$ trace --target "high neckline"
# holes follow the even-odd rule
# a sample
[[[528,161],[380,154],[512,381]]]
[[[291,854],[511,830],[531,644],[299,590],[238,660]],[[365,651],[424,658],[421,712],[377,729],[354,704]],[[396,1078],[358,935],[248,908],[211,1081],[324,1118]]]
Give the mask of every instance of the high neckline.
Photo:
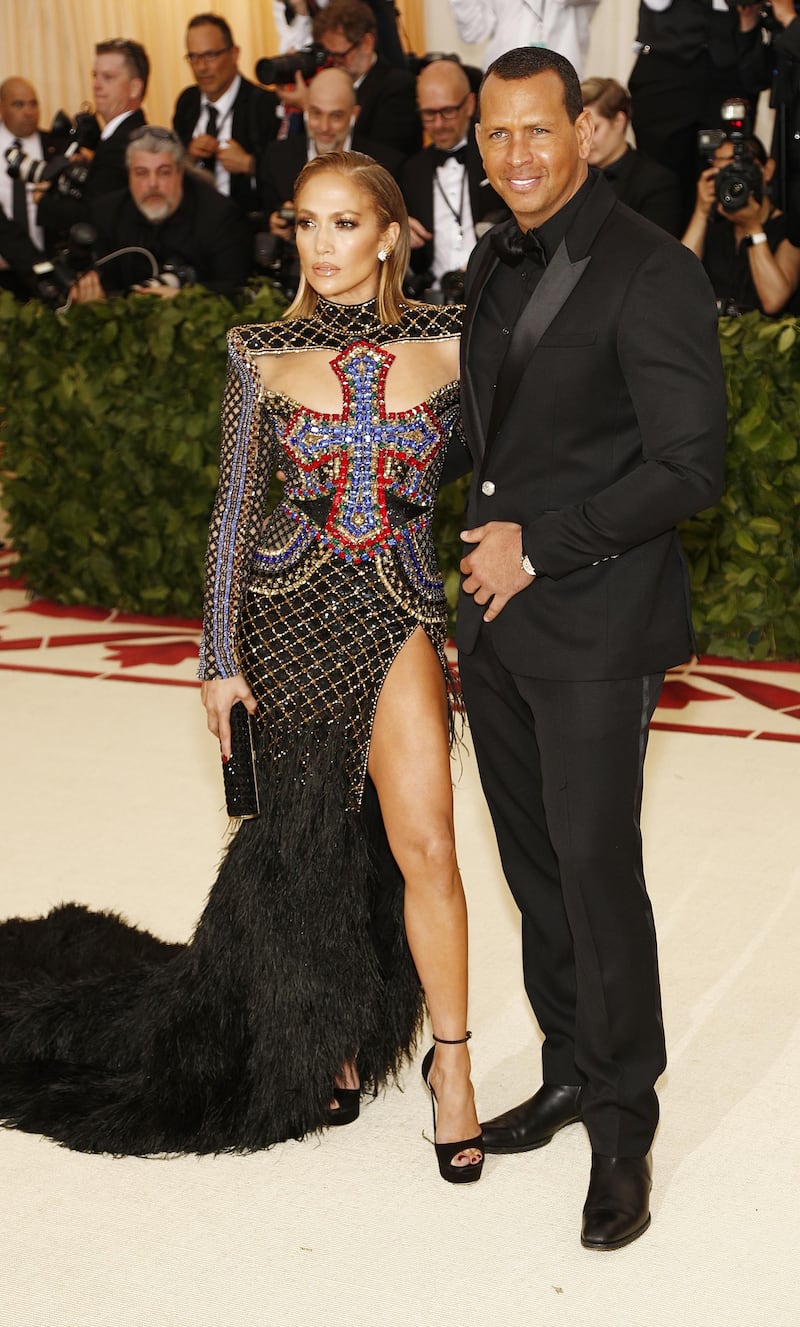
[[[333,302],[320,297],[314,315],[314,321],[319,323],[327,332],[335,337],[343,337],[350,338],[369,335],[373,336],[380,332],[383,326],[379,319],[376,299],[354,304],[342,304]]]

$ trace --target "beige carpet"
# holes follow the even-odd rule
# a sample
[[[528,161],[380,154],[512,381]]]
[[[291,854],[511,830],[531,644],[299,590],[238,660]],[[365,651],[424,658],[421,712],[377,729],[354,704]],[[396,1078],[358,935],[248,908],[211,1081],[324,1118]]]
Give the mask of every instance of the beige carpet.
[[[587,1253],[578,1245],[579,1220],[588,1176],[589,1144],[580,1125],[564,1132],[546,1149],[517,1158],[489,1158],[481,1184],[458,1191],[438,1179],[430,1138],[430,1110],[414,1067],[401,1085],[366,1106],[358,1123],[313,1142],[287,1144],[251,1158],[145,1160],[76,1156],[34,1136],[0,1133],[0,1325],[10,1327],[397,1327],[794,1327],[800,1322],[797,1105],[800,1089],[798,794],[800,743],[663,730],[652,735],[646,791],[647,865],[659,930],[670,1067],[661,1085],[662,1124],[657,1142],[652,1229],[640,1242],[613,1254]],[[169,938],[187,937],[213,879],[226,832],[217,759],[193,686],[120,683],[118,675],[40,671],[17,644],[38,652],[43,644],[27,618],[0,617],[0,642],[15,646],[0,657],[0,729],[4,738],[0,795],[0,914],[37,914],[65,898],[113,908]],[[473,1060],[480,1110],[486,1115],[511,1105],[538,1086],[537,1037],[521,987],[516,916],[505,891],[470,755],[465,755],[457,791],[458,838],[471,915]],[[770,725],[789,737],[800,724],[784,703]]]

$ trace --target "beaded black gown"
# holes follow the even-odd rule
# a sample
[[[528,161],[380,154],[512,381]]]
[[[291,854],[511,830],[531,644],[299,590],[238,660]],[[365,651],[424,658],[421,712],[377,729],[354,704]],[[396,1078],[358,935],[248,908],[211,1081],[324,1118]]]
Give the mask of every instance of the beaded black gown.
[[[377,1089],[394,1075],[413,1046],[422,1015],[422,994],[404,934],[402,882],[387,846],[367,768],[371,729],[382,683],[401,645],[420,627],[429,635],[448,678],[444,654],[446,606],[431,539],[431,515],[449,438],[458,422],[458,384],[450,382],[412,410],[388,413],[383,392],[395,346],[459,335],[457,309],[408,308],[397,326],[378,323],[373,303],[348,308],[321,302],[314,318],[235,328],[229,335],[229,371],[223,407],[220,482],[210,527],[200,676],[210,678],[244,673],[258,701],[258,767],[262,814],[239,825],[190,942],[169,945],[113,916],[68,904],[42,919],[0,925],[0,1118],[9,1126],[44,1134],[73,1149],[128,1154],[253,1150],[324,1127],[338,1069],[355,1058],[364,1088]],[[321,415],[263,386],[258,364],[261,354],[289,354],[324,349],[341,385],[342,411]],[[265,521],[267,493],[276,466],[287,475],[282,499]]]

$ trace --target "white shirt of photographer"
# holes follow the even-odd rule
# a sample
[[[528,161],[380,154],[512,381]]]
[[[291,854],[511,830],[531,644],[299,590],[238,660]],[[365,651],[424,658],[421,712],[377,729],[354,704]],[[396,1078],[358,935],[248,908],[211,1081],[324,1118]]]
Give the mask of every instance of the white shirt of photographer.
[[[201,100],[200,113],[192,134],[192,139],[206,133],[210,107],[213,104],[217,111],[216,138],[221,146],[226,146],[233,136],[232,127],[234,104],[241,85],[241,76],[237,74],[230,86],[214,103],[210,103],[206,100]],[[215,162],[214,180],[218,192],[226,196],[230,196],[230,174],[217,158]]]
[[[43,145],[38,132],[18,140],[0,121],[0,205],[8,218],[13,217],[13,181],[6,171],[5,153],[15,142],[19,142],[24,153],[35,160],[42,160],[44,155]],[[36,223],[37,205],[34,199],[35,187],[29,183],[26,187],[26,198],[28,221],[28,229],[31,240],[40,249],[44,249],[44,239],[43,230]],[[4,266],[4,260],[0,260],[0,266]]]
[[[487,42],[482,61],[484,68],[502,53],[514,47],[532,45],[547,47],[565,56],[574,66],[580,78],[589,47],[591,19],[599,0],[449,0],[460,39],[467,44]]]
[[[287,6],[284,0],[273,0],[273,19],[279,44],[278,49],[281,54],[294,50],[300,50],[312,44],[312,18],[308,16],[302,16],[296,15],[291,21],[287,19]],[[318,8],[324,8],[328,0],[317,0]]]
[[[444,273],[465,268],[469,257],[476,242],[476,233],[472,215],[466,167],[453,157],[434,170],[433,195],[433,258],[432,269],[437,287]]]

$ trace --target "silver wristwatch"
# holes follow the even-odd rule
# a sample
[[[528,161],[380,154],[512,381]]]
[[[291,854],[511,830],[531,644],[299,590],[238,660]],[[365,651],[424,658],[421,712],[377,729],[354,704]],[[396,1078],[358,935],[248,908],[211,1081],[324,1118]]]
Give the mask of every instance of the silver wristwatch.
[[[535,578],[537,574],[536,570],[525,552],[523,551],[520,564],[522,570],[528,575],[533,578]]]

